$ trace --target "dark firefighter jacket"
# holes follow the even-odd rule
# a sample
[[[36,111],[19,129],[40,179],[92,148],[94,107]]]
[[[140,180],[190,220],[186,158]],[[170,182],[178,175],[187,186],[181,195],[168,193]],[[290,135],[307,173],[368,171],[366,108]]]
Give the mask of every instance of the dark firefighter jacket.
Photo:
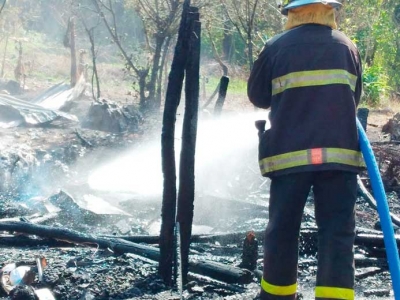
[[[306,24],[284,32],[268,41],[266,45],[255,62],[248,81],[248,97],[255,106],[262,108],[271,108],[270,115],[271,128],[260,137],[259,160],[261,172],[264,176],[273,176],[296,172],[330,170],[341,170],[353,172],[359,172],[364,165],[360,151],[356,123],[356,108],[359,102],[362,89],[362,72],[359,54],[354,44],[343,34],[326,26],[315,24]]]

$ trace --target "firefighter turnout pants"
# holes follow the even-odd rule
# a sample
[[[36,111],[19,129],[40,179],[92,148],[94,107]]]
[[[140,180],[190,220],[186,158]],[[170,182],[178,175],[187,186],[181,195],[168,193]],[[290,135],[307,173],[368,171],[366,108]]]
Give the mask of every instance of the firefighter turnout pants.
[[[353,248],[355,236],[355,204],[357,196],[357,174],[343,171],[318,171],[297,173],[273,177],[271,181],[269,208],[269,221],[265,232],[264,249],[264,266],[260,298],[266,300],[288,300],[296,299],[298,262],[299,233],[305,204],[311,188],[314,195],[315,214],[318,231],[318,263],[315,293],[315,299],[354,299],[354,255]]]

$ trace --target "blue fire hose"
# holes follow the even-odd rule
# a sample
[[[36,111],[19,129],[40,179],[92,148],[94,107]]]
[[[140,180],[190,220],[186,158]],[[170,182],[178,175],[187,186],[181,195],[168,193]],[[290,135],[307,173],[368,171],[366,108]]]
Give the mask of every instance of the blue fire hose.
[[[372,148],[360,121],[357,118],[357,125],[360,141],[360,146],[367,168],[371,183],[373,193],[377,203],[377,208],[384,237],[384,241],[392,283],[395,299],[400,300],[400,265],[399,254],[394,233],[393,225],[391,220],[390,213],[384,188],[379,169],[376,162]]]

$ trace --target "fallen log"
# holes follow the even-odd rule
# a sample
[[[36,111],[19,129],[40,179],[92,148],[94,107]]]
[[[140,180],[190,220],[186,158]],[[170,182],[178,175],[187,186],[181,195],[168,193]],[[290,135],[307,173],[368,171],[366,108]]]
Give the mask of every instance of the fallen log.
[[[125,240],[130,242],[137,243],[154,244],[154,245],[158,244],[160,239],[158,235],[157,236],[153,235],[139,235],[133,236],[115,235],[101,235],[101,237],[108,238],[116,238]]]
[[[354,261],[356,269],[360,268],[377,267],[378,267],[382,269],[387,270],[388,268],[387,260],[385,258],[369,257],[368,257],[364,255],[356,254],[354,257]],[[310,258],[306,259],[300,259],[298,264],[300,269],[307,269],[311,266],[317,266],[317,262],[318,262],[316,258]]]
[[[356,230],[356,234],[362,234],[360,233],[371,234],[378,234],[376,235],[382,234],[382,231],[374,229],[361,227],[357,227]]]
[[[56,218],[59,215],[56,213],[50,213],[43,215],[39,215],[41,214],[37,213],[32,215],[26,216],[14,217],[10,218],[6,218],[0,219],[0,222],[8,222],[17,221],[15,222],[24,221],[30,223],[38,224],[47,222],[48,221]]]
[[[208,277],[190,272],[188,274],[188,279],[193,282],[200,282],[204,285],[212,285],[220,289],[222,289],[230,291],[236,293],[242,293],[245,291],[245,287],[239,285],[227,284],[223,282],[214,280],[209,277]],[[186,288],[190,291],[192,288],[190,284],[188,284]]]
[[[41,215],[38,213],[35,214],[26,216],[22,216],[6,218],[1,218],[0,221],[1,222],[19,221],[24,220],[29,220],[33,218],[39,217]]]
[[[29,219],[29,222],[35,224],[41,224],[54,219],[57,218],[58,214],[59,213],[50,213],[40,216]]]
[[[252,279],[253,275],[249,271],[235,267],[226,265],[221,263],[210,261],[189,261],[189,271],[195,273],[202,275],[208,276],[215,279],[228,283],[233,283],[244,284],[249,283]]]
[[[62,241],[78,244],[89,246],[95,246],[104,249],[110,249],[115,252],[122,253],[133,253],[144,256],[151,259],[158,259],[158,249],[151,247],[130,242],[115,238],[111,238],[97,237],[93,235],[85,234],[77,231],[64,228],[60,228],[23,222],[0,222],[0,231],[15,232],[34,235],[46,238],[50,238]]]
[[[2,236],[4,237],[0,237],[0,247],[44,247],[42,246],[49,247],[61,247],[59,248],[67,247],[71,247],[71,243],[48,238],[44,239],[33,239],[26,236]]]
[[[191,239],[191,243],[214,243],[218,242],[220,245],[237,244],[241,244],[247,232],[238,232],[234,233],[229,233],[209,235],[192,235]],[[355,240],[355,245],[359,246],[374,247],[384,247],[383,235],[381,231],[363,228],[357,228]],[[300,238],[301,250],[312,253],[316,253],[317,241],[317,229],[313,227],[300,229]],[[107,238],[116,238],[125,240],[136,243],[158,244],[159,236],[139,235],[141,236],[103,236]],[[259,241],[263,241],[264,231],[255,231],[255,234]],[[396,235],[396,242],[400,248],[400,235]]]
[[[368,267],[357,271],[355,275],[355,277],[357,280],[361,280],[371,276],[373,276],[380,273],[385,271],[378,267]]]
[[[86,234],[77,231],[64,228],[60,228],[23,222],[0,222],[0,231],[15,232],[26,234],[34,235],[59,241],[88,246],[97,247],[103,249],[109,249],[118,254],[131,253],[139,255],[158,262],[160,258],[160,252],[158,248],[139,244],[131,242],[118,238],[98,237],[94,235]],[[189,272],[201,272],[201,274],[212,278],[230,283],[249,283],[253,280],[253,276],[251,272],[247,270],[225,265],[221,263],[211,263],[204,261],[197,261],[191,260],[189,263]]]
[[[359,233],[361,234],[357,234],[355,240],[355,244],[360,246],[373,247],[383,248],[385,247],[384,242],[384,238],[382,234],[378,235],[379,234],[369,234]],[[400,246],[400,235],[395,235],[396,243],[399,248]]]
[[[191,236],[191,243],[215,243],[217,242],[222,245],[242,243],[245,236],[246,236],[247,232],[238,232],[234,233],[228,233],[209,235],[205,235],[199,234]],[[132,242],[137,243],[158,244],[159,240],[159,236],[149,235],[127,236],[114,236],[106,235],[102,237],[110,238],[115,237],[113,238],[118,238],[126,240]],[[255,233],[256,237],[264,235],[264,231],[256,231]]]
[[[364,185],[360,177],[361,176],[357,176],[359,191],[363,197],[371,207],[377,210],[377,205],[376,201],[372,195],[369,192]],[[398,226],[400,226],[400,218],[392,213],[390,213],[390,216],[393,223],[394,224]]]
[[[372,142],[370,143],[374,146],[375,145],[399,145],[400,143],[400,141],[392,140],[390,141],[378,141]]]
[[[366,247],[372,251],[376,252],[382,250],[385,256],[386,254],[383,234],[366,233],[362,233],[356,232],[354,244],[356,246],[362,246]],[[306,229],[302,229],[300,233],[300,254],[311,254],[317,252],[317,228],[308,228]],[[395,235],[396,242],[399,248],[400,246],[400,235]],[[378,256],[382,258],[382,253]]]
[[[383,258],[369,257],[362,256],[358,256],[356,255],[354,259],[356,268],[361,268],[372,267],[370,266],[376,267],[385,268],[386,271],[388,268],[387,260]]]
[[[191,236],[191,243],[214,243],[218,242],[220,245],[224,245],[242,243],[245,236],[246,236],[247,232],[228,232],[230,233],[210,234],[195,234]],[[131,242],[138,243],[154,244],[158,244],[159,240],[159,236],[153,235],[136,235],[132,236],[116,235],[102,235],[102,237],[123,239]],[[357,232],[364,233],[372,233],[377,234],[381,233],[381,231],[365,229],[361,229]],[[259,240],[262,240],[264,235],[264,230],[260,231],[256,231],[254,232],[256,236]]]

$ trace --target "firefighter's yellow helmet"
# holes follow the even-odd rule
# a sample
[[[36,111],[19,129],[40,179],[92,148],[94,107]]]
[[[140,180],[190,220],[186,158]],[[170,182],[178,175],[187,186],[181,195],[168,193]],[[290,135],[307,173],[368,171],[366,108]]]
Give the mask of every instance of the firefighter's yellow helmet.
[[[342,5],[340,1],[334,0],[283,0],[283,1],[281,5],[281,12],[284,16],[288,14],[288,10],[291,9],[311,4],[320,3],[332,6],[334,8],[338,8]]]

